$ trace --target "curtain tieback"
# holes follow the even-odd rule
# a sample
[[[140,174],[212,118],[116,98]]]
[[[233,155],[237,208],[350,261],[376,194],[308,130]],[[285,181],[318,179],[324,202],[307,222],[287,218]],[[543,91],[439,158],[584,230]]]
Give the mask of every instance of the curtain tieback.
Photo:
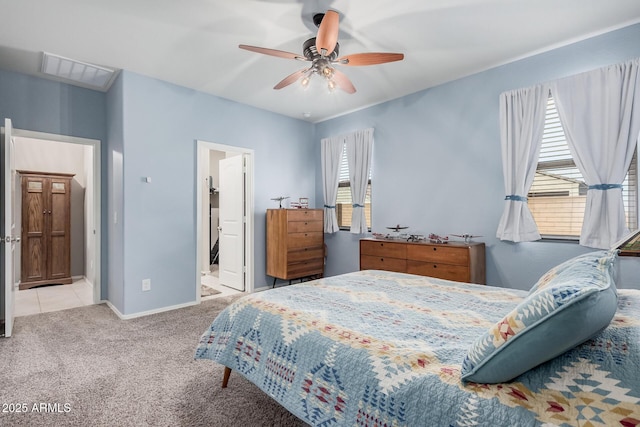
[[[588,190],[604,190],[617,189],[617,188],[621,189],[623,188],[622,184],[595,184],[597,185],[592,185],[588,186]]]
[[[331,206],[332,205],[326,205],[325,203],[324,208],[331,209],[335,209],[335,205]]]
[[[363,208],[366,206],[359,204],[352,204],[352,207],[355,208]]]
[[[525,202],[529,199],[526,197],[525,197],[517,195],[507,195],[506,197],[505,195],[505,200],[509,200],[516,201]]]

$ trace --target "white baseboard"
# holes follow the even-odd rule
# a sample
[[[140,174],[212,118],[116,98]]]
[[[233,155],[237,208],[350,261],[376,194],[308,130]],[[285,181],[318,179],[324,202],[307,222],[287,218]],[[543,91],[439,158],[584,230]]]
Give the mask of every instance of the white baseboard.
[[[196,301],[185,303],[161,308],[147,311],[141,312],[125,315],[120,312],[110,301],[105,301],[108,307],[122,320],[127,320],[131,319],[164,312],[187,307],[200,304]]]
[[[83,279],[92,289],[94,285],[92,282],[88,280],[89,279],[85,276],[72,276],[72,279],[74,282],[78,280],[82,280]]]

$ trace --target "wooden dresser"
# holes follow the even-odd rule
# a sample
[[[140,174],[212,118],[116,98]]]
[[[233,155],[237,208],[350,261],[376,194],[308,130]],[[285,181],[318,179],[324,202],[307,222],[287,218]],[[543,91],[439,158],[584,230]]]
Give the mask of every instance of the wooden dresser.
[[[485,284],[485,243],[475,243],[451,242],[443,244],[376,239],[360,239],[360,270],[375,269],[415,274],[468,283]]]
[[[277,279],[289,280],[323,274],[324,270],[324,236],[323,227],[324,222],[322,209],[268,209],[266,219],[266,255],[267,275],[274,277],[274,286]]]
[[[28,289],[35,286],[50,284],[72,284],[70,261],[70,206],[71,180],[74,174],[53,174],[25,171],[19,171],[21,176],[22,196],[22,233],[21,256],[21,282],[19,286],[20,290]]]

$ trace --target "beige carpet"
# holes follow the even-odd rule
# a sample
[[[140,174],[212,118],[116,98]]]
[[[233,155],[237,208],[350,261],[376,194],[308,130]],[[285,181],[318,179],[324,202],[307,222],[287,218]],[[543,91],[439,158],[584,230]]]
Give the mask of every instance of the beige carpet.
[[[13,337],[0,339],[0,404],[16,404],[27,409],[26,413],[0,413],[0,426],[284,426],[304,426],[301,422],[255,386],[236,373],[232,373],[228,389],[220,388],[223,367],[211,361],[193,359],[194,351],[200,337],[217,313],[234,298],[223,297],[206,301],[196,306],[125,321],[118,319],[106,305],[90,306],[17,318]]]

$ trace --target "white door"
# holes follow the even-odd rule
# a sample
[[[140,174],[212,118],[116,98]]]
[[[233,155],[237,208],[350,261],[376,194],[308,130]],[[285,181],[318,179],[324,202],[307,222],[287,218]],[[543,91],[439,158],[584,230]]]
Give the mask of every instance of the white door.
[[[10,337],[12,332],[14,317],[15,294],[14,283],[14,261],[15,243],[20,240],[16,230],[13,212],[13,206],[15,198],[15,170],[13,158],[13,149],[12,124],[10,119],[5,119],[2,141],[2,157],[4,161],[3,188],[3,205],[4,219],[0,236],[2,243],[2,265],[4,274],[1,280],[4,287],[5,294],[3,311],[4,313],[4,337]]]
[[[245,291],[244,268],[245,263],[244,256],[244,248],[245,220],[244,208],[245,204],[244,183],[245,178],[244,169],[245,155],[237,155],[219,161],[219,208],[219,279],[221,284],[241,291]]]

